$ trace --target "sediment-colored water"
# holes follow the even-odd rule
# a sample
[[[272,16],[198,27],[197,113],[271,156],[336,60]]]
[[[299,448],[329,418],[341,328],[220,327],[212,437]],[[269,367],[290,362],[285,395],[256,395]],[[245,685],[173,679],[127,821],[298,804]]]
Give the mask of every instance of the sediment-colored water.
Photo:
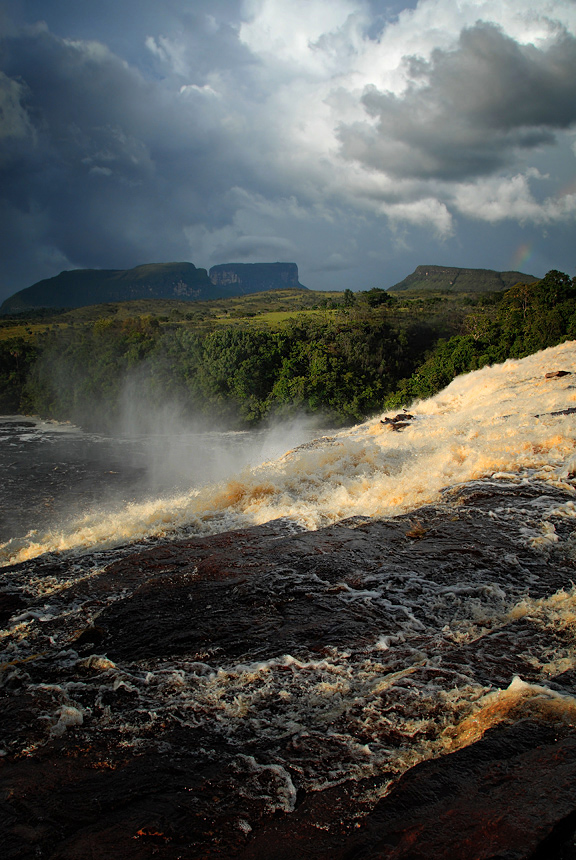
[[[378,416],[364,424],[295,448],[281,457],[248,467],[213,484],[114,505],[97,507],[28,535],[18,535],[0,545],[0,558],[8,564],[50,551],[108,547],[151,536],[188,533],[206,534],[286,517],[311,530],[351,515],[386,516],[406,512],[438,499],[442,490],[452,485],[496,474],[508,474],[515,480],[530,475],[552,483],[562,481],[576,466],[576,429],[572,409],[576,409],[576,384],[573,376],[545,379],[547,371],[576,369],[576,348],[573,341],[530,357],[487,368],[458,378],[435,398],[411,406],[414,418],[396,433]],[[275,449],[283,438],[281,429],[276,436]],[[232,471],[234,459],[230,456],[226,464]]]
[[[107,856],[112,849],[139,859],[154,850],[162,857],[317,857],[321,860],[354,856],[356,835],[376,833],[366,857],[413,857],[383,846],[381,810],[402,790],[403,773],[418,773],[427,761],[458,761],[458,755],[504,733],[493,769],[512,756],[508,732],[549,732],[538,762],[553,782],[560,746],[576,736],[576,344],[568,343],[547,352],[461,377],[435,398],[413,405],[402,429],[393,430],[380,414],[363,425],[306,442],[217,482],[104,511],[94,508],[87,518],[4,543],[1,697],[2,749],[13,783],[10,815],[31,792],[46,821],[43,846],[58,844],[58,857]],[[513,849],[526,858],[570,814],[571,779],[562,768],[557,795],[518,836],[486,812],[483,841],[471,834],[473,849],[458,849],[458,834],[449,835],[438,856],[488,858]],[[527,770],[506,765],[507,773],[489,776],[503,805],[528,796]],[[486,784],[467,786],[476,805],[459,826],[472,828]],[[71,813],[65,801],[76,785],[85,792],[82,814]],[[37,774],[50,784],[65,762],[68,769],[50,797]],[[148,787],[142,796],[127,789],[127,774]],[[287,818],[293,821],[279,843],[272,836]],[[407,806],[407,830],[416,813]]]

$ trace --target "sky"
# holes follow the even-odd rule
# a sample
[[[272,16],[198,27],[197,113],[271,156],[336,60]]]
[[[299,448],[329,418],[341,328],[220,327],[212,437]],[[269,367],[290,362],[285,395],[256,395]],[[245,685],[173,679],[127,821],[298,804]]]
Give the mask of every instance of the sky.
[[[69,268],[123,269],[150,262],[188,261],[205,268],[225,262],[297,262],[302,283],[313,289],[366,289],[392,286],[422,264],[513,270],[541,276],[552,268],[576,275],[576,0],[270,0],[0,0],[0,299]]]

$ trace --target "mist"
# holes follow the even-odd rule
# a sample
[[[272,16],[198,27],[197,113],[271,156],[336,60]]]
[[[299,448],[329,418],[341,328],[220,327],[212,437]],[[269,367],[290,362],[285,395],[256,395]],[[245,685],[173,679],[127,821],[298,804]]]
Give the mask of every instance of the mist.
[[[273,420],[258,429],[240,429],[232,416],[217,416],[193,410],[187,401],[171,392],[161,394],[144,368],[124,375],[116,397],[107,403],[97,398],[76,400],[73,412],[75,423],[21,416],[0,417],[0,466],[4,478],[0,493],[0,564],[35,556],[48,551],[80,550],[91,545],[117,546],[151,534],[172,534],[183,528],[201,533],[211,529],[194,511],[196,497],[221,493],[230,482],[246,482],[252,470],[268,461],[272,463],[293,449],[320,435],[319,416],[295,416]],[[42,367],[43,374],[51,373],[51,385],[61,391],[73,391],[76,383],[85,384],[84,371],[67,366],[66,360]]]
[[[293,448],[317,436],[321,431],[321,416],[296,415],[283,419],[276,416],[259,429],[240,430],[235,422],[190,409],[189,405],[175,397],[163,397],[153,390],[148,380],[138,373],[125,378],[119,399],[118,416],[109,431],[113,437],[131,440],[134,444],[134,453],[145,473],[142,489],[152,493],[182,491],[208,484],[216,483],[267,460],[275,460]]]
[[[305,420],[282,424],[252,434],[207,427],[203,419],[190,419],[168,398],[151,410],[140,389],[127,386],[119,428],[137,435],[120,437],[114,443],[129,451],[132,440],[144,465],[132,498],[93,507],[45,531],[6,542],[0,549],[4,563],[24,560],[48,551],[84,552],[88,549],[118,546],[142,540],[212,534],[283,519],[310,531],[352,516],[386,517],[408,512],[430,503],[437,503],[450,488],[482,478],[536,479],[561,486],[576,468],[573,413],[576,408],[576,395],[571,372],[561,378],[546,379],[547,372],[576,367],[576,345],[568,342],[520,360],[512,360],[458,377],[436,397],[413,404],[414,420],[400,432],[394,432],[377,417],[357,426],[324,436]],[[526,541],[547,544],[556,539],[543,510],[539,528],[526,536]],[[566,509],[561,516],[574,517],[574,508]]]

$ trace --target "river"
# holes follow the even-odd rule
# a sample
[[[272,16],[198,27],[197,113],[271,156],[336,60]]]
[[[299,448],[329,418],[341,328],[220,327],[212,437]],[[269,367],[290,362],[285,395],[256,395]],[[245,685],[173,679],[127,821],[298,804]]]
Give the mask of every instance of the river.
[[[304,432],[247,438],[211,435],[200,460],[211,464],[201,480],[191,478],[198,441],[117,440],[88,436],[73,428],[9,419],[4,424],[5,467],[14,469],[10,493],[17,499],[22,472],[27,473],[33,501],[13,506],[3,546],[0,723],[4,771],[11,789],[0,820],[10,858],[38,855],[57,858],[238,858],[244,860],[379,858],[482,860],[492,857],[566,857],[576,815],[576,588],[576,345],[573,341],[531,357],[475,371],[398,417],[381,414],[356,427],[320,435]],[[166,450],[181,472],[160,467]]]

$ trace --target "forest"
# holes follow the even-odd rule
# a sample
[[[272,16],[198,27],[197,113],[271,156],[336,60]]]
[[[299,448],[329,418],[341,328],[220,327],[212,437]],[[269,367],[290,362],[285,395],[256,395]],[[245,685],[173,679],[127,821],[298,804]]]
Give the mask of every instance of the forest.
[[[243,428],[295,414],[315,414],[333,425],[353,424],[388,408],[398,408],[438,392],[457,375],[511,358],[519,358],[576,337],[576,279],[553,269],[541,280],[495,293],[474,294],[438,292],[392,294],[377,288],[361,292],[299,294],[289,290],[236,299],[199,303],[173,302],[131,302],[65,312],[45,312],[3,318],[0,327],[0,413],[35,414],[106,432],[116,427],[128,391],[136,391],[141,411],[169,401],[177,404],[182,413],[225,428]]]

